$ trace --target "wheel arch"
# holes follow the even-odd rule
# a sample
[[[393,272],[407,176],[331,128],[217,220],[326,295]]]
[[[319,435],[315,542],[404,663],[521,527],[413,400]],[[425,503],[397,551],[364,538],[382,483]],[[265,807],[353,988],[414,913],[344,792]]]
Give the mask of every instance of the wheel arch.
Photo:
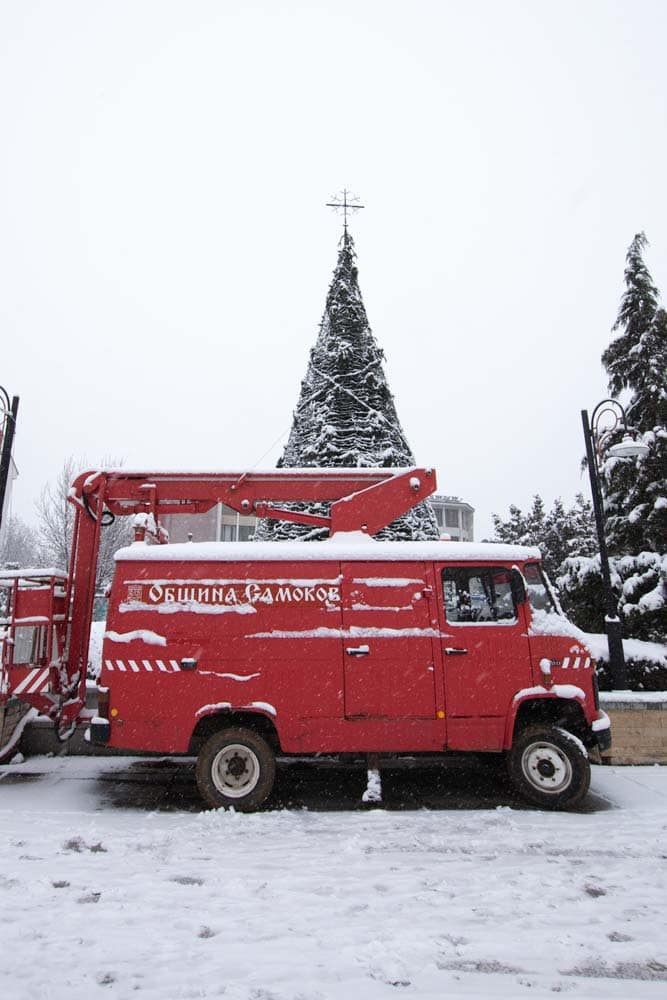
[[[582,698],[565,698],[555,695],[546,694],[541,696],[528,695],[514,703],[507,723],[504,746],[509,749],[519,734],[528,727],[541,726],[556,726],[564,729],[576,736],[587,746],[591,745],[591,733],[586,718]]]
[[[202,746],[210,736],[223,729],[230,728],[244,728],[249,729],[262,736],[267,742],[275,753],[280,752],[280,742],[277,729],[273,720],[268,714],[259,710],[230,709],[213,709],[198,720],[192,732],[189,743],[188,754],[197,755]]]

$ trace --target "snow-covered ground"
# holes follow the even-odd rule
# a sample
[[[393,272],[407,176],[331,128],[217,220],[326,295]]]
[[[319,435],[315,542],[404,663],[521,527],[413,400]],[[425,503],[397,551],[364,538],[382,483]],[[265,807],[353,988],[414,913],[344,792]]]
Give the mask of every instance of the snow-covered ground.
[[[165,810],[159,792],[153,803],[114,796],[114,787],[148,771],[146,763],[123,759],[39,758],[0,768],[0,991],[9,1000],[87,1000],[99,996],[171,999],[224,997],[233,1000],[369,1000],[395,998],[547,997],[562,992],[577,998],[664,998],[667,993],[667,767],[594,768],[592,791],[582,812],[551,814],[517,808],[384,809],[278,809],[251,815],[199,810],[193,798],[185,808]]]

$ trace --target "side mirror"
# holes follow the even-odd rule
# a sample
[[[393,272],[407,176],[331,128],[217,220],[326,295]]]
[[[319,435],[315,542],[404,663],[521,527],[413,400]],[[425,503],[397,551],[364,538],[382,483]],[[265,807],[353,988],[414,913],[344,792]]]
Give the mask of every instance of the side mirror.
[[[511,571],[510,582],[511,591],[514,602],[517,607],[525,603],[527,599],[526,589],[524,579],[522,573],[514,566]]]

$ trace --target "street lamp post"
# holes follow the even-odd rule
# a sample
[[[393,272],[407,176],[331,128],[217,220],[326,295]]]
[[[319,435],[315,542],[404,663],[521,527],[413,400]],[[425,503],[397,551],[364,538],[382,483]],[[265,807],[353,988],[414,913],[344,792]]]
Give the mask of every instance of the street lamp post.
[[[606,399],[597,405],[593,411],[590,423],[587,410],[581,411],[600,557],[606,610],[605,625],[608,642],[610,670],[613,689],[627,689],[627,674],[622,639],[622,627],[618,612],[618,605],[612,589],[609,558],[604,529],[604,517],[600,478],[600,459],[605,442],[619,427],[624,433],[623,441],[606,449],[610,457],[639,457],[648,453],[647,446],[633,439],[628,431],[626,415],[622,406],[616,400]],[[601,431],[600,422],[604,415],[612,417],[612,424]]]
[[[0,439],[2,443],[0,454],[0,527],[2,526],[2,522],[6,492],[9,478],[12,448],[18,410],[19,398],[15,396],[11,401],[8,394],[4,388],[0,385]]]

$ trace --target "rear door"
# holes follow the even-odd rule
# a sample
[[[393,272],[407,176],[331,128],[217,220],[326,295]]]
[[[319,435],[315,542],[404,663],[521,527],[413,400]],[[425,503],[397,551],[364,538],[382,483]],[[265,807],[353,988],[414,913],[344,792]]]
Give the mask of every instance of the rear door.
[[[349,719],[383,718],[388,719],[419,718],[435,718],[434,644],[437,636],[437,615],[422,563],[371,562],[343,564],[342,615],[345,688],[345,716]]]

